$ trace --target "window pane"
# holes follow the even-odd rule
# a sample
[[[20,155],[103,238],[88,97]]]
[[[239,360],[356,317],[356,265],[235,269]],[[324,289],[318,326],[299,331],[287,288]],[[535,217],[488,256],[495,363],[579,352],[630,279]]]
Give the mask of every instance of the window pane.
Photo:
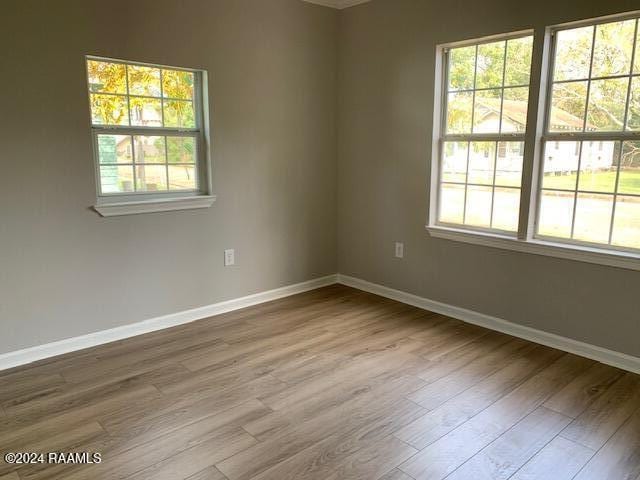
[[[629,74],[631,66],[631,59],[634,40],[635,26],[636,20],[628,20],[598,25],[596,27],[592,77],[598,77],[625,74]]]
[[[99,134],[97,140],[98,146],[99,162],[103,164],[123,163],[128,164],[133,163],[133,159],[131,137],[127,135],[107,135]]]
[[[640,195],[640,168],[636,167],[631,168],[627,167],[622,167],[620,173],[619,185],[618,189],[619,193],[627,194]]]
[[[506,186],[513,186],[520,187],[521,185],[523,162],[524,142],[498,142],[495,181],[495,185]]]
[[[138,165],[135,167],[136,171],[136,191],[160,191],[167,190],[167,167],[164,165]]]
[[[163,69],[162,72],[163,96],[166,98],[185,99],[193,99],[194,77],[194,73],[186,71],[172,70]]]
[[[122,96],[99,94],[90,94],[92,121],[92,125],[129,125],[129,119],[127,109],[127,98]]]
[[[196,174],[194,165],[169,165],[168,169],[169,177],[169,190],[194,190],[196,187]]]
[[[504,97],[502,109],[502,117],[501,132],[506,133],[512,133],[516,132],[521,133],[525,133],[528,108],[529,87],[520,87],[518,88],[508,88],[504,90]]]
[[[165,137],[161,136],[134,136],[135,148],[135,163],[141,164],[142,163],[166,163],[165,150]]]
[[[574,198],[575,194],[567,192],[547,191],[542,191],[538,227],[538,234],[548,236],[562,238],[570,238],[574,204]]]
[[[111,93],[126,94],[126,68],[124,64],[113,63],[93,60],[88,60],[87,63],[89,88],[90,92],[98,92]]]
[[[491,219],[492,195],[492,187],[468,186],[467,188],[466,207],[465,224],[482,227],[489,227]]]
[[[160,68],[134,65],[128,65],[128,70],[129,92],[132,95],[138,95],[159,97],[161,92],[160,85]]]
[[[471,133],[471,125],[473,102],[473,96],[471,92],[463,92],[461,93],[451,93],[448,95],[447,116],[447,133]]]
[[[554,81],[564,80],[583,79],[588,78],[593,38],[593,26],[590,26],[573,29],[557,31],[554,71]]]
[[[507,43],[507,52],[505,72],[505,86],[514,85],[529,85],[533,40],[533,36],[509,40]]]
[[[520,194],[520,189],[500,188],[496,188],[494,193],[493,206],[493,211],[492,228],[510,231],[517,231],[519,220]]]
[[[549,130],[554,132],[581,131],[583,130],[587,91],[587,81],[553,84],[551,113]]]
[[[619,246],[633,248],[640,248],[640,198],[636,197],[632,197],[618,196],[616,202],[616,206],[612,240],[612,244]]]
[[[473,133],[498,133],[500,128],[501,96],[502,92],[500,88],[489,90],[477,91],[475,96],[474,111],[474,120]]]
[[[462,224],[464,211],[465,187],[460,185],[442,184],[441,186],[440,199],[440,222]]]
[[[578,164],[580,152],[580,142],[564,141],[547,141],[545,144],[544,169],[542,183],[543,188],[547,188],[575,190],[576,188]]]
[[[583,141],[581,162],[580,167],[579,190],[612,193],[615,191],[619,153],[619,143],[612,141]]]
[[[135,126],[160,127],[162,126],[162,121],[161,100],[159,99],[144,98],[138,97],[131,97],[130,100],[131,120],[131,124]]]
[[[629,108],[627,120],[627,130],[631,130],[636,131],[640,130],[640,77],[634,77],[632,80],[631,87]],[[640,56],[640,51],[638,51],[637,56]]]
[[[505,41],[500,41],[492,43],[482,44],[478,46],[476,80],[476,88],[489,88],[502,86],[503,82],[503,70],[505,50]]]
[[[620,174],[618,188],[618,193],[640,195],[640,141],[626,141],[623,145]]]
[[[167,139],[167,147],[168,163],[195,163],[196,147],[194,137],[173,137],[169,136]]]
[[[496,142],[471,142],[469,157],[468,183],[476,184],[491,185],[493,184]]]
[[[449,71],[448,75],[449,90],[464,90],[473,88],[476,46],[470,46],[468,47],[450,49],[449,62]]]
[[[109,165],[100,165],[100,176],[101,190],[103,194],[133,192],[133,166]]]
[[[627,96],[628,82],[628,78],[616,78],[618,79],[598,80],[591,81],[586,131],[621,131],[623,126],[626,100]]]
[[[608,243],[613,203],[613,196],[607,195],[583,194],[578,194],[576,206],[574,233],[573,239],[598,243]]]
[[[195,115],[193,103],[192,101],[169,100],[164,100],[164,126],[167,127],[190,128],[195,128]]]
[[[466,180],[466,175],[468,152],[468,142],[446,142],[444,145],[444,152],[442,170],[442,181],[447,182],[455,182],[464,183]]]

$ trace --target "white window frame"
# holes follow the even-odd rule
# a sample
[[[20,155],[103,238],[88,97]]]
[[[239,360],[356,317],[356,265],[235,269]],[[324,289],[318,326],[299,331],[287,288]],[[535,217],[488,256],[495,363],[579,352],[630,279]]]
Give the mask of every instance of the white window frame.
[[[85,61],[93,60],[128,65],[151,67],[163,69],[187,71],[194,74],[194,104],[196,124],[194,128],[182,128],[116,125],[94,125],[91,117],[89,79],[87,75],[87,97],[89,101],[89,123],[91,130],[97,198],[94,208],[103,217],[211,207],[216,198],[212,193],[212,178],[211,167],[208,98],[208,76],[206,71],[196,69],[117,59],[99,56],[87,55]],[[160,192],[145,192],[141,191],[121,193],[103,193],[101,189],[100,166],[98,151],[98,138],[100,134],[121,135],[156,135],[181,136],[194,138],[196,145],[196,189]],[[129,91],[122,95],[129,99]]]
[[[544,141],[556,141],[557,133],[547,134],[547,117],[550,113],[550,96],[554,41],[554,33],[559,30],[639,17],[640,10],[617,15],[612,15],[535,29],[534,34],[526,134],[524,141],[524,154],[519,227],[516,235],[464,226],[443,225],[438,223],[439,212],[440,166],[446,118],[446,74],[445,51],[452,48],[531,34],[532,30],[527,30],[463,41],[441,44],[436,47],[435,64],[434,107],[430,177],[429,207],[426,229],[432,237],[477,245],[604,265],[640,271],[640,251],[580,242],[568,242],[536,235],[536,226],[539,212],[540,184],[544,159]],[[611,139],[611,133],[604,133],[585,140]],[[628,140],[637,138],[621,132],[615,134]],[[564,139],[578,140],[574,134],[562,134]]]

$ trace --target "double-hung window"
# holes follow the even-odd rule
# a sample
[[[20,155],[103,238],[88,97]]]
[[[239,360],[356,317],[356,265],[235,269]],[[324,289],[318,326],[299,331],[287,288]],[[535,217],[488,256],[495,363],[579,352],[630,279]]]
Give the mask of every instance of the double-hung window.
[[[547,28],[545,38],[535,39],[531,33],[509,35],[439,47],[440,79],[437,90],[430,215],[428,228],[433,235],[476,243],[640,269],[640,22],[637,13]],[[540,78],[531,78],[531,63],[542,65]],[[528,110],[533,104],[538,110],[536,115],[528,115]],[[540,96],[529,100],[530,88]]]
[[[532,35],[514,37],[444,49],[445,67],[442,130],[440,145],[440,170],[438,223],[472,229],[513,233],[517,232],[522,176],[524,144],[527,120],[532,43]]]
[[[607,21],[575,28],[562,28],[553,31],[553,51],[544,140],[536,237],[618,249],[640,249],[640,52],[638,48],[638,19]]]
[[[87,57],[88,85],[98,198],[96,209],[102,214],[119,214],[209,206],[213,198],[210,194],[209,163],[207,158],[206,111],[203,90],[205,71],[136,63],[93,57]]]

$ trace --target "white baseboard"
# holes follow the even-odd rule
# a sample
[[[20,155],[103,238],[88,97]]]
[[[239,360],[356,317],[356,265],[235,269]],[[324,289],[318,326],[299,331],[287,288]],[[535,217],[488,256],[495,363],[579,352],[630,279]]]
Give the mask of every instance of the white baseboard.
[[[114,328],[7,353],[0,354],[0,371],[59,355],[167,328],[188,323],[194,321],[216,315],[289,296],[333,284],[337,283],[337,274],[327,276],[243,297],[217,303]]]
[[[640,358],[517,324],[495,317],[436,301],[342,274],[336,274],[243,297],[188,310],[110,329],[11,352],[0,354],[0,371],[59,355],[180,325],[212,316],[274,300],[336,283],[342,284],[424,309],[452,317],[463,321],[595,360],[625,370],[640,374]]]
[[[441,314],[480,326],[561,350],[598,361],[621,369],[640,374],[640,358],[607,349],[514,323],[498,318],[429,299],[349,276],[338,274],[338,283],[375,294],[430,311]]]

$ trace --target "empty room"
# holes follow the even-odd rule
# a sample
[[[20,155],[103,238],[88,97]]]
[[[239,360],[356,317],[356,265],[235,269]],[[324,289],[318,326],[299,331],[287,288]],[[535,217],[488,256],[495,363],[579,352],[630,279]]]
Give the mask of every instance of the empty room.
[[[640,480],[640,5],[637,0],[448,0],[3,0],[0,7],[0,460],[0,480]]]

